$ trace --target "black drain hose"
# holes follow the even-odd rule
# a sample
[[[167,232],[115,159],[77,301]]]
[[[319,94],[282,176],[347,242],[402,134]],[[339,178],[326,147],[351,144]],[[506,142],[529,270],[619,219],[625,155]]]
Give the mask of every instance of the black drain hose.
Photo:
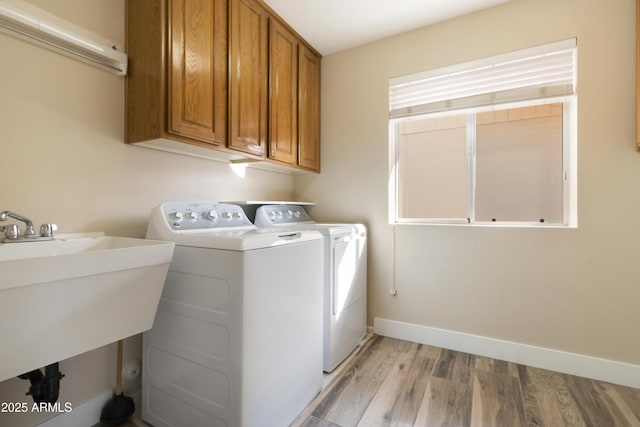
[[[45,402],[50,403],[55,403],[59,397],[60,381],[64,376],[59,370],[59,365],[57,362],[46,366],[44,376],[39,368],[18,376],[22,379],[27,379],[30,381],[31,385],[26,395],[31,395],[35,403]]]

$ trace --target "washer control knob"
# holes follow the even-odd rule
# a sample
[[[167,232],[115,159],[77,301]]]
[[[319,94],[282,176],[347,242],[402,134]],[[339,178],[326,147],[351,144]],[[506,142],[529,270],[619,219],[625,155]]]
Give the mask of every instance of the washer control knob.
[[[283,215],[283,212],[281,211],[277,211],[276,214],[276,218],[278,219],[282,219]]]
[[[214,222],[218,220],[218,214],[216,210],[209,210],[205,215],[207,219]]]
[[[186,219],[190,221],[194,221],[198,219],[198,216],[196,212],[187,212],[185,215]]]
[[[174,221],[178,222],[182,221],[183,217],[183,215],[181,212],[177,212],[177,211],[170,214],[169,215],[170,219],[174,220]]]
[[[293,218],[294,212],[293,214],[293,210],[289,209],[287,211],[287,217],[289,218]]]
[[[232,218],[235,220],[240,220],[242,217],[241,213],[237,211],[232,213]]]
[[[223,212],[222,214],[222,218],[226,220],[231,220],[232,216],[230,212]]]
[[[300,218],[301,214],[299,210],[296,210],[294,213],[294,217],[296,218]]]

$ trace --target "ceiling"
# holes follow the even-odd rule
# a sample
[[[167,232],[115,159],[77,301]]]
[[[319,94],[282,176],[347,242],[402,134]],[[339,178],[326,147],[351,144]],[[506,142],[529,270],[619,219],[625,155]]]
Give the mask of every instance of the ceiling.
[[[263,0],[324,56],[326,55],[401,33],[510,1],[511,0]]]

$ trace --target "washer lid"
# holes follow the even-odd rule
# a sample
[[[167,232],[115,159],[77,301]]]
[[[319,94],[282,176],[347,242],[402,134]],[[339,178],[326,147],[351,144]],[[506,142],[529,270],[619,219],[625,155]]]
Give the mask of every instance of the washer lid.
[[[305,230],[293,231],[282,229],[270,230],[266,232],[261,230],[225,231],[195,231],[175,233],[162,240],[170,240],[181,246],[186,246],[237,251],[247,251],[300,243],[321,239],[324,237],[317,231]]]
[[[362,224],[336,223],[315,223],[301,223],[279,224],[271,226],[265,229],[276,229],[282,231],[291,231],[306,230],[319,232],[324,236],[362,235],[366,235],[366,227]],[[259,226],[258,230],[263,230],[266,228],[260,228]]]

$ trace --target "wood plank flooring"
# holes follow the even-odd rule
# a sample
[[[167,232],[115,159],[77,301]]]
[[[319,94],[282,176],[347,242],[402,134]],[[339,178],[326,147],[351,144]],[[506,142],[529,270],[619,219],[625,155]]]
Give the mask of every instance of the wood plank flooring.
[[[293,423],[291,427],[368,427],[385,426],[424,427],[439,426],[526,427],[542,426],[629,427],[640,426],[640,390],[454,351],[374,335],[320,394]]]

